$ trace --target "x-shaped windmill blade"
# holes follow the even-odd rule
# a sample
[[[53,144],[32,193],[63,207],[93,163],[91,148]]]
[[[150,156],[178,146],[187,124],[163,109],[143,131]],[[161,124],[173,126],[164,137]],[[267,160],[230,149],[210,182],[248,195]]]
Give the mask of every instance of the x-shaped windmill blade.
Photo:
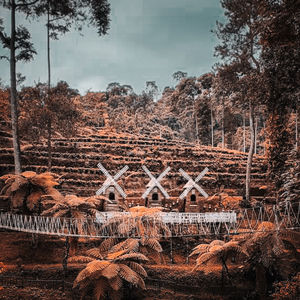
[[[184,187],[184,191],[182,193],[179,197],[181,200],[185,197],[186,197],[189,192],[194,188],[198,190],[205,198],[208,198],[208,194],[197,184],[203,176],[207,173],[208,169],[207,167],[196,177],[195,182],[183,169],[179,169],[179,171],[182,175],[182,176],[188,180]]]
[[[109,173],[103,166],[101,163],[98,163],[98,167],[107,178],[102,186],[96,193],[96,195],[101,195],[99,194],[105,193],[106,189],[110,186],[113,185],[119,193],[123,198],[126,198],[127,195],[126,194],[117,182],[118,179],[128,170],[128,166],[127,165],[120,170],[113,178]]]
[[[169,195],[161,185],[160,182],[165,175],[169,172],[171,168],[169,167],[162,172],[159,176],[158,178],[155,178],[146,166],[142,166],[143,169],[150,179],[149,183],[147,184],[147,188],[143,195],[142,196],[143,199],[145,199],[154,187],[158,187],[166,199],[169,199]]]

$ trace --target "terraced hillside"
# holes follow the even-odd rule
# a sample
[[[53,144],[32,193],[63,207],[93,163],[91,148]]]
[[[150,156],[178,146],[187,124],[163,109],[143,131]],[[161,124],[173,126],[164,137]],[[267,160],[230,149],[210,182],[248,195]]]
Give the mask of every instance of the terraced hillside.
[[[160,138],[156,138],[119,134],[104,128],[96,134],[88,136],[79,136],[75,138],[57,138],[53,140],[53,158],[51,171],[61,176],[59,189],[64,193],[73,193],[84,196],[94,195],[106,178],[96,165],[100,162],[114,176],[123,166],[128,165],[129,170],[117,181],[127,194],[126,200],[131,205],[138,203],[142,205],[149,205],[162,204],[168,210],[202,211],[211,210],[215,207],[228,209],[236,207],[242,199],[245,180],[245,173],[247,154],[235,151],[195,145],[183,142],[165,140]],[[38,172],[47,171],[47,148],[45,143],[31,145],[22,145],[22,160],[23,170],[30,170]],[[266,165],[263,157],[255,156],[252,171],[252,196],[258,200],[272,201],[262,186],[266,186]],[[141,198],[150,179],[141,168],[143,164],[157,177],[168,165],[172,168],[161,183],[170,196],[169,200],[164,198],[159,189],[154,189],[145,200]],[[192,190],[187,196],[185,200],[179,200],[179,196],[182,192],[186,181],[179,172],[180,167],[185,170],[194,180],[205,167],[209,168],[208,172],[199,182],[200,186],[211,196],[206,200],[197,190]],[[1,138],[0,163],[1,175],[6,173],[13,172],[13,160],[12,149],[9,145],[9,134]],[[106,195],[112,200],[120,198],[117,191],[109,188]]]

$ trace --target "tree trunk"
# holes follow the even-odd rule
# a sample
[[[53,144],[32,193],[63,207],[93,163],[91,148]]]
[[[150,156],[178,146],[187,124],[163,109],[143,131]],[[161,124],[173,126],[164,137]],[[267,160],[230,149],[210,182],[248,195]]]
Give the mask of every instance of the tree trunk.
[[[67,268],[69,253],[70,247],[69,238],[70,237],[66,236],[65,247],[65,253],[62,264],[63,267],[64,277],[66,276]]]
[[[259,299],[263,300],[266,299],[267,289],[267,284],[266,271],[265,267],[261,264],[257,264],[255,268],[256,278],[256,291],[258,295]]]
[[[257,139],[258,125],[258,121],[256,116],[255,121],[255,132],[254,137],[255,141],[254,145],[255,143],[254,148],[254,153],[257,154]]]
[[[222,109],[222,148],[225,148],[225,137],[224,122],[224,104],[223,102]]]
[[[296,117],[295,122],[295,147],[297,151],[298,148],[298,110],[296,105],[296,114],[295,119]]]
[[[48,0],[47,17],[47,58],[48,76],[48,95],[49,97],[49,93],[51,82],[51,73],[50,56],[50,27],[50,4],[49,0]]]
[[[170,238],[170,256],[171,264],[175,263],[174,262],[173,259],[173,248],[172,235]]]
[[[48,138],[47,140],[48,156],[48,171],[52,170],[51,169],[52,163],[52,145],[51,147],[52,132],[51,123],[50,116],[47,123]]]
[[[196,138],[197,144],[199,141],[199,135],[198,124],[197,115],[195,107],[195,102],[194,104],[195,99],[193,102],[193,107],[195,122]]]
[[[214,128],[213,121],[213,117],[212,102],[211,105],[210,109],[211,125],[211,146],[214,147]]]
[[[265,120],[263,121],[264,135],[264,153],[263,153],[265,157],[266,153],[266,129]]]
[[[249,204],[250,204],[250,194],[251,178],[250,180],[251,174],[251,170],[253,157],[254,149],[254,141],[255,137],[254,130],[255,132],[254,125],[254,121],[253,123],[254,118],[254,114],[253,107],[251,102],[249,102],[249,112],[250,132],[250,148],[248,154],[246,172],[246,203]]]
[[[50,54],[50,8],[50,4],[49,0],[48,0],[47,15],[47,59],[48,77],[48,81],[47,100],[49,106],[50,96],[51,76]],[[48,117],[47,129],[48,135],[47,145],[48,147],[48,171],[52,170],[51,169],[52,163],[52,150],[51,146],[52,132],[50,114]]]
[[[15,174],[21,174],[20,148],[19,138],[18,125],[18,104],[17,100],[16,79],[16,62],[15,51],[16,29],[15,31],[16,26],[15,19],[16,7],[15,0],[11,0],[11,28],[10,51],[10,79],[11,83],[10,90],[11,114],[12,131],[13,141],[14,158],[15,170]]]
[[[243,152],[246,152],[246,135],[245,120],[245,113],[243,113]]]

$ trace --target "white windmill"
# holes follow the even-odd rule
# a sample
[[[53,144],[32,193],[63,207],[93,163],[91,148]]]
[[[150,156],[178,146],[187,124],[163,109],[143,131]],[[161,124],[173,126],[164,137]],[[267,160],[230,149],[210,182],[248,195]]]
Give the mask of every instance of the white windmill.
[[[204,175],[208,172],[208,168],[206,167],[196,178],[194,181],[183,169],[179,169],[179,171],[182,175],[188,181],[183,188],[185,189],[179,197],[181,200],[185,199],[189,198],[186,196],[190,195],[189,200],[190,206],[193,206],[198,207],[197,202],[196,191],[197,191],[206,198],[208,198],[208,194],[200,187],[198,183]]]
[[[169,199],[170,197],[166,190],[164,189],[160,183],[160,182],[167,174],[170,170],[172,168],[168,167],[156,178],[151,173],[146,166],[142,166],[143,169],[148,176],[149,176],[150,180],[146,187],[148,187],[142,196],[143,199],[146,199],[151,193],[151,198],[148,203],[149,203],[149,206],[159,206],[161,205],[162,195],[165,199]],[[161,192],[161,196],[159,192],[159,190]]]
[[[113,176],[112,177],[106,169],[105,169],[101,163],[98,163],[98,167],[106,177],[106,179],[102,186],[96,193],[96,195],[102,195],[100,194],[106,195],[109,201],[111,203],[107,205],[106,210],[116,209],[118,205],[118,201],[122,198],[125,199],[127,195],[126,194],[117,182],[118,179],[128,170],[128,166],[123,167],[120,171]]]

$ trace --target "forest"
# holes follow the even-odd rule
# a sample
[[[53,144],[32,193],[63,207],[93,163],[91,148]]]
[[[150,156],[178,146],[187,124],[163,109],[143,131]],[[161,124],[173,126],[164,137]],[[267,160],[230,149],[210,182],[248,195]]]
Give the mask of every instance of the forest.
[[[300,292],[299,253],[300,204],[299,115],[300,80],[300,2],[296,0],[220,0],[225,21],[217,21],[212,34],[218,41],[214,51],[217,62],[208,73],[192,76],[182,68],[169,75],[175,84],[160,91],[159,82],[149,79],[141,92],[136,92],[130,82],[110,82],[104,90],[88,90],[83,94],[65,80],[52,82],[53,62],[52,43],[73,30],[80,34],[87,23],[101,38],[110,34],[112,3],[108,0],[70,0],[62,2],[51,0],[0,0],[0,7],[8,12],[9,19],[0,18],[1,59],[7,62],[7,77],[0,80],[0,231],[2,251],[0,255],[0,299],[298,299]],[[26,75],[17,72],[18,65],[32,62],[38,54],[29,29],[22,24],[22,17],[32,21],[46,20],[47,65],[47,82],[36,81],[32,86],[25,85]]]

